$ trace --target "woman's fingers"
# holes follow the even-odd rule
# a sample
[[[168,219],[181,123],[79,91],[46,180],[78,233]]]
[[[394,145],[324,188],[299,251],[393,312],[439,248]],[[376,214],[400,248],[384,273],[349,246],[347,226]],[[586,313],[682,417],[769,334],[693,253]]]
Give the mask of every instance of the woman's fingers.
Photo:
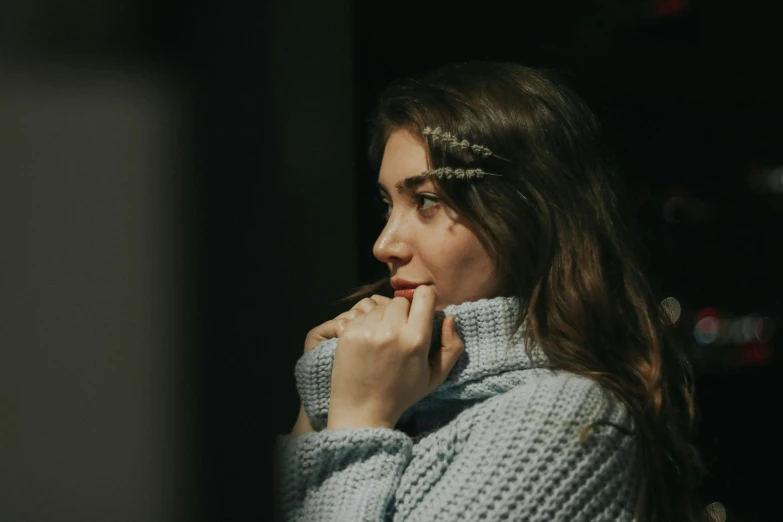
[[[360,317],[365,316],[374,310],[383,309],[390,299],[379,295],[373,295],[372,297],[363,299],[348,311],[340,315],[335,319],[340,321],[340,332],[350,322]]]
[[[339,320],[331,320],[317,326],[308,332],[305,342],[304,351],[305,353],[310,351],[321,342],[331,338],[338,337],[342,327]]]
[[[348,323],[363,314],[359,313],[346,312],[333,319],[325,322],[315,327],[308,336],[312,335],[317,344],[327,339],[338,337]]]
[[[455,315],[449,315],[444,320],[442,324],[441,339],[441,345],[434,355],[430,362],[431,372],[430,377],[429,394],[444,382],[464,350],[464,344],[456,330]]]
[[[416,331],[425,332],[423,331],[431,332],[432,325],[434,317],[435,299],[435,294],[433,289],[425,285],[421,285],[415,289],[406,323]]]
[[[387,297],[379,295],[373,295],[372,297],[364,298],[356,304],[349,310],[339,315],[333,319],[325,322],[317,326],[310,331],[307,336],[305,342],[304,352],[310,351],[321,342],[331,338],[339,337],[346,326],[352,321],[360,317],[365,315],[383,305],[386,305],[391,299]]]
[[[347,326],[336,347],[331,377],[331,389],[327,428],[331,430],[366,426],[393,428],[406,409],[428,394],[433,383],[440,382],[447,369],[453,366],[460,344],[454,333],[451,321],[447,322],[447,345],[433,363],[427,358],[432,333],[435,302],[435,289],[421,285],[415,290],[412,304],[403,298],[392,299],[385,305],[378,305]]]
[[[337,316],[334,320],[343,320],[350,321],[354,319],[360,315],[362,311],[356,310],[350,310],[348,311],[343,313]]]
[[[410,307],[410,303],[405,297],[397,297],[390,302],[384,309],[383,320],[392,324],[398,325],[401,328],[407,323]]]
[[[374,295],[371,297],[365,298],[361,300],[353,306],[351,310],[357,310],[363,313],[369,313],[373,309],[380,305],[388,304],[390,298],[383,296],[378,295]]]
[[[387,304],[393,299],[388,297],[376,294],[369,298],[380,304]]]

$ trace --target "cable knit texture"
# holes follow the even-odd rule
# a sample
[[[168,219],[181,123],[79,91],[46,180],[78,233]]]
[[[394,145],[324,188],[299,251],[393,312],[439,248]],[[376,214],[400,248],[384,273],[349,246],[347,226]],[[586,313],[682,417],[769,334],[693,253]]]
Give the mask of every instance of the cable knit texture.
[[[632,421],[624,404],[594,381],[579,375],[548,369],[546,356],[537,348],[525,354],[521,331],[511,335],[520,305],[516,298],[501,297],[448,306],[443,313],[455,315],[457,330],[466,348],[444,384],[405,412],[395,429],[373,428],[316,431],[298,437],[278,436],[276,450],[276,490],[281,521],[335,522],[424,521],[634,521],[639,469]],[[332,366],[337,339],[324,341],[298,360],[295,371],[297,388],[304,407],[316,427],[325,427],[328,412]],[[583,433],[583,429],[595,423],[595,428]]]

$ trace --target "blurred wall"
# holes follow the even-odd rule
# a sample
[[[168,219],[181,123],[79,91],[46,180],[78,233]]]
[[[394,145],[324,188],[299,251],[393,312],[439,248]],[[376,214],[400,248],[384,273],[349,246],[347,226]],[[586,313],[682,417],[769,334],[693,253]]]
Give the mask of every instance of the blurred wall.
[[[272,511],[268,455],[273,436],[291,431],[298,409],[293,372],[308,330],[344,310],[330,303],[357,283],[352,5],[348,2],[272,2],[253,7],[243,2],[113,1],[80,0],[72,3],[11,0],[0,18],[0,520],[55,520],[256,520]]]
[[[104,521],[163,521],[184,515],[187,507],[182,501],[184,396],[182,367],[184,302],[179,268],[182,253],[179,197],[174,189],[179,177],[172,91],[165,77],[151,70],[129,70],[24,62],[6,66],[0,75],[0,395],[0,519],[7,521]]]

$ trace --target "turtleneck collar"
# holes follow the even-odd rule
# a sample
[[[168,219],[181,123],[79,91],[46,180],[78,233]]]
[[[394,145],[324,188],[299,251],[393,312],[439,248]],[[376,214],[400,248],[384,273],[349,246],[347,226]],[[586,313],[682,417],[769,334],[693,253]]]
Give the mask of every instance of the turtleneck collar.
[[[421,412],[447,405],[453,409],[455,403],[470,403],[503,393],[521,383],[525,376],[525,370],[547,367],[548,361],[542,351],[536,345],[531,345],[529,357],[524,348],[523,334],[524,324],[515,334],[513,330],[519,311],[519,300],[515,297],[497,297],[448,306],[443,311],[443,316],[454,315],[457,333],[463,341],[465,348],[445,382],[432,393],[408,409],[399,420],[405,423]],[[332,366],[338,338],[324,341],[300,358],[295,367],[296,386],[305,409],[316,427],[321,428],[326,425],[329,402]]]

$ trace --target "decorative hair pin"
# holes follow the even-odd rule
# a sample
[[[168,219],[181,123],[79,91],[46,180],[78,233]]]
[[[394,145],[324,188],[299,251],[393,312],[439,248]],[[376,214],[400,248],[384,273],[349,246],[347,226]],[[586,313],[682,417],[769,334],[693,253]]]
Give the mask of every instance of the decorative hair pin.
[[[468,140],[464,139],[460,140],[449,132],[443,132],[439,126],[434,129],[429,127],[425,127],[422,134],[429,137],[436,143],[440,142],[452,150],[469,150],[478,156],[485,157],[493,156],[504,161],[510,161],[496,155],[488,148],[484,146],[476,144],[471,144]]]
[[[453,179],[451,178],[464,179],[481,178],[486,175],[495,176],[500,176],[502,175],[486,172],[479,168],[473,169],[453,169],[450,167],[443,167],[441,168],[433,169],[425,171],[422,174],[426,176],[433,176],[439,178]]]

